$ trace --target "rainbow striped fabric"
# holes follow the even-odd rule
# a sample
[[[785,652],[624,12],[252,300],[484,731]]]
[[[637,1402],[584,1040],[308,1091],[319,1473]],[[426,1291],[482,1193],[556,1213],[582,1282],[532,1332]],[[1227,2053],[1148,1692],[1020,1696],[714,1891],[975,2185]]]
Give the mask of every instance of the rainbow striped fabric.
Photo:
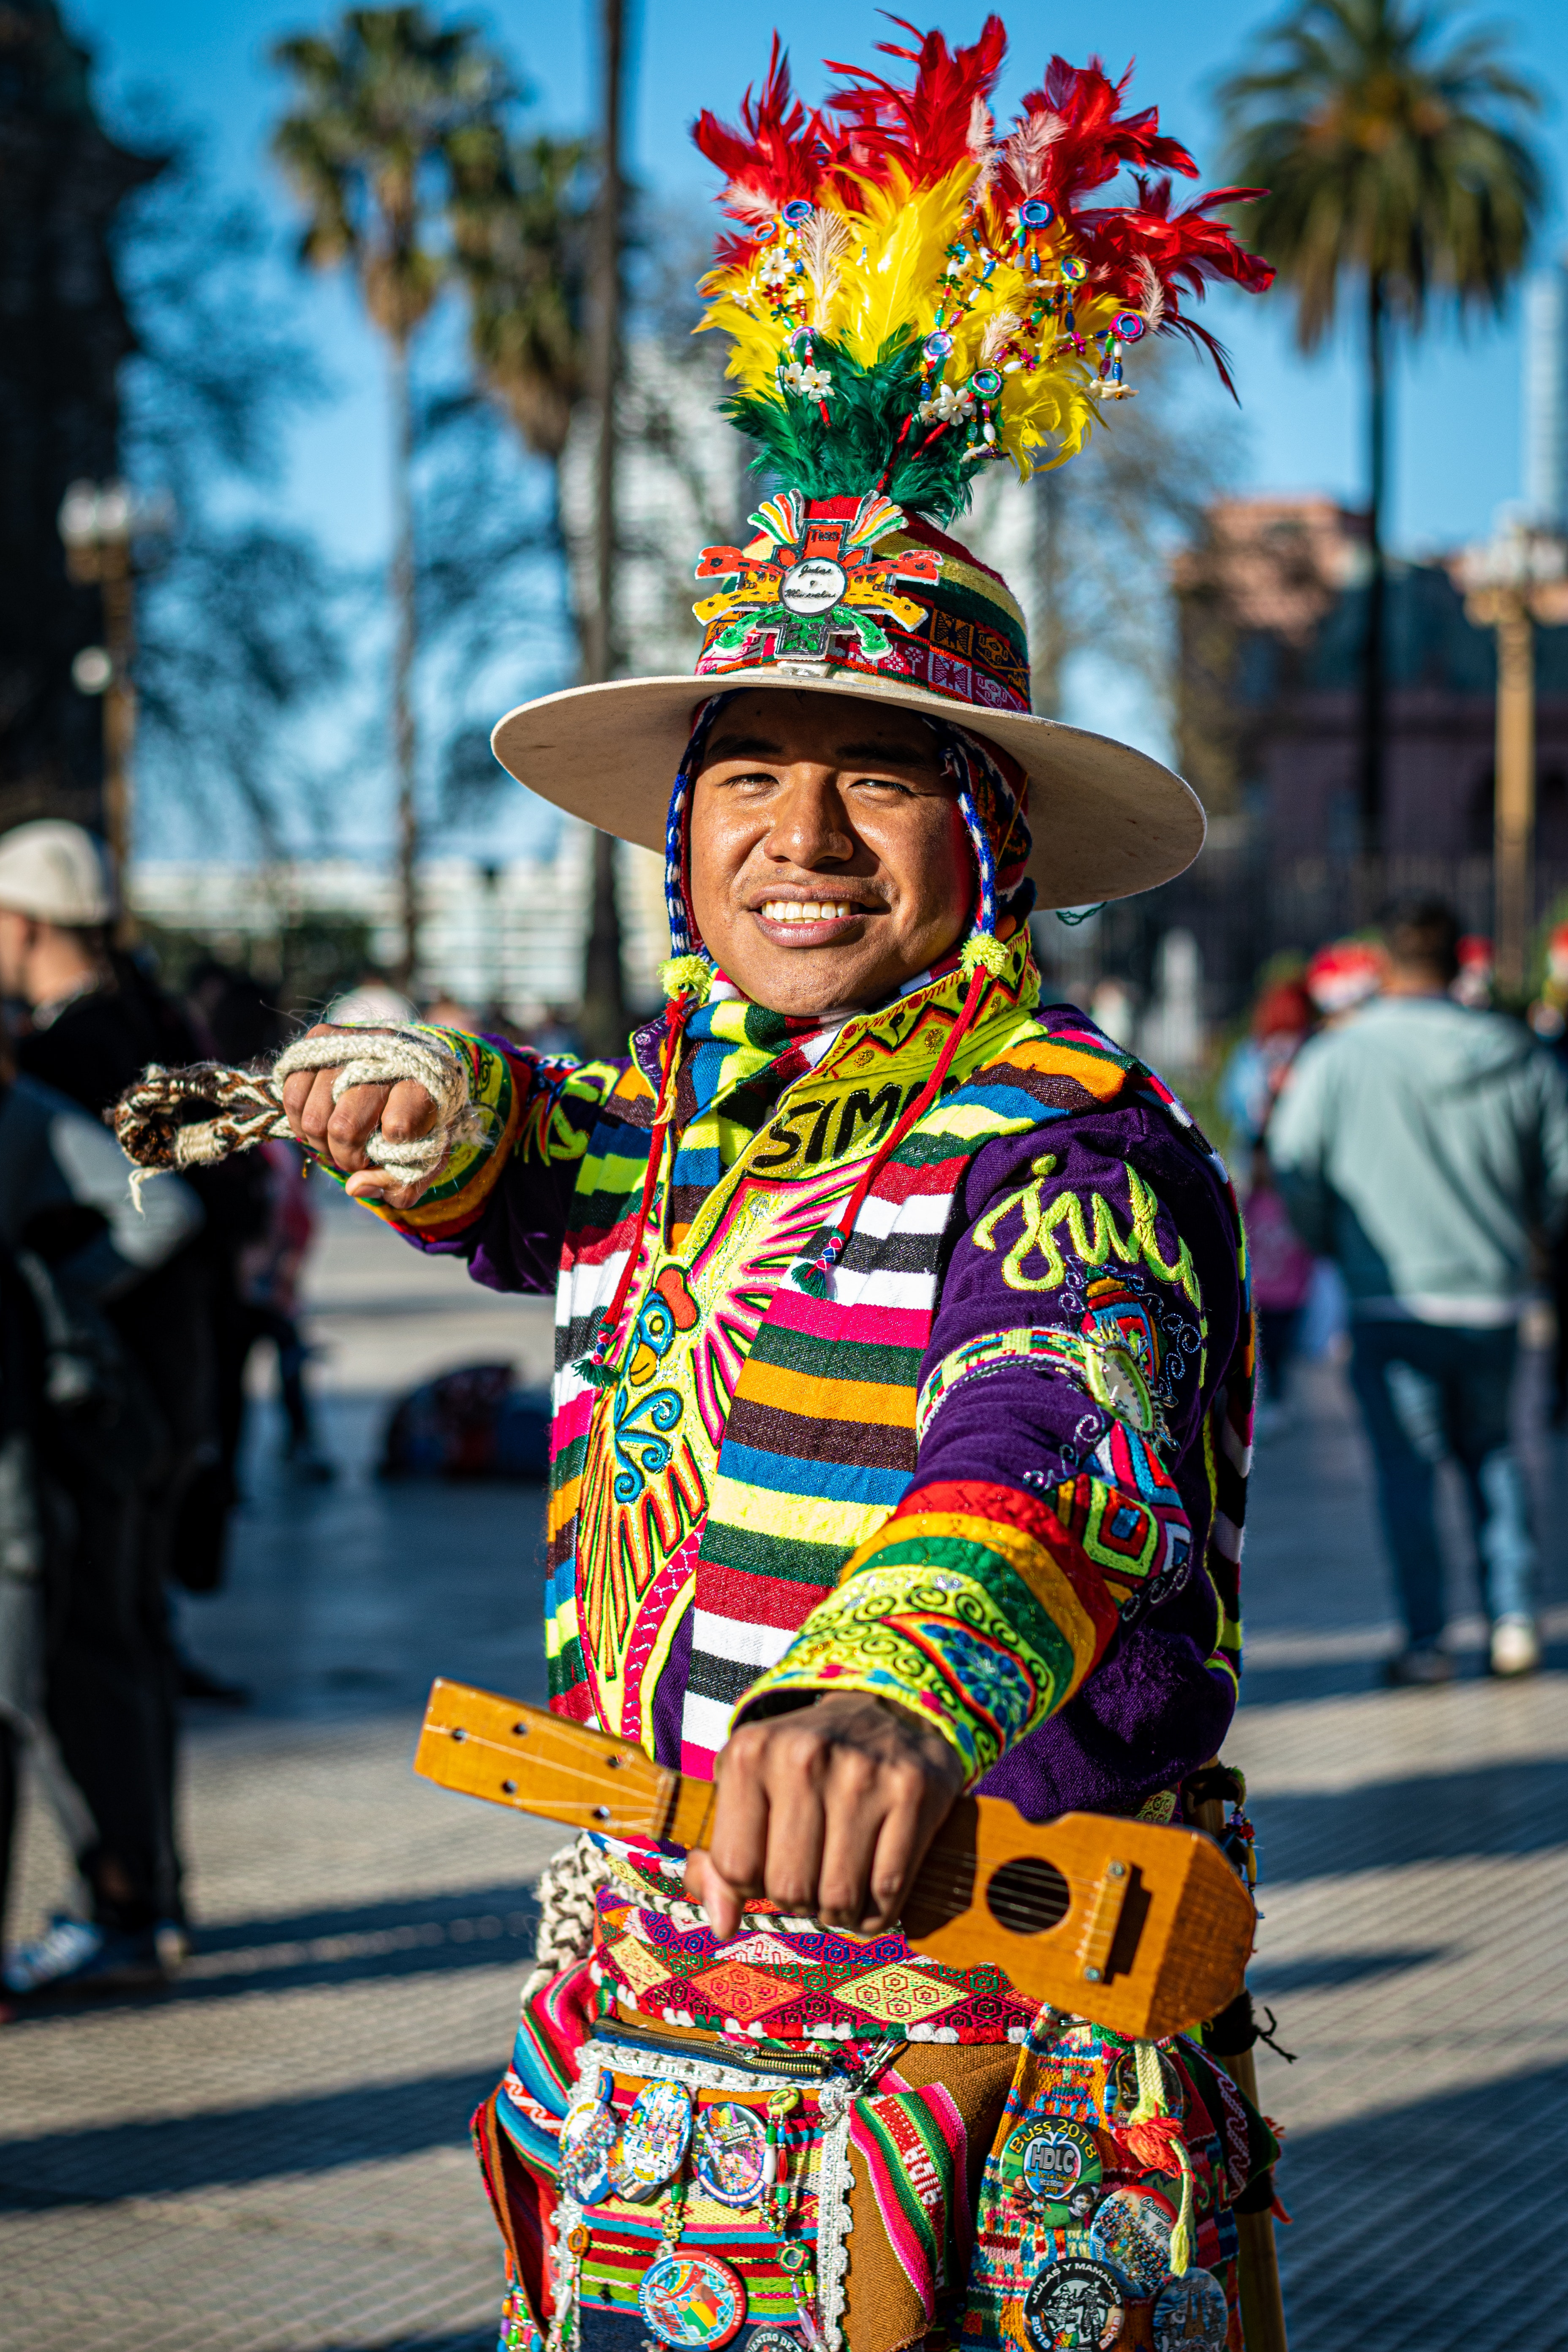
[[[632,1248],[654,1119],[660,1029],[638,1032],[628,1064],[545,1063],[500,1043],[458,1038],[496,1134],[397,1224],[426,1247],[458,1249],[497,1286],[542,1287],[558,1267],[548,1623],[552,1705],[698,1773],[710,1771],[738,1706],[803,1688],[867,1688],[921,1706],[960,1751],[973,1783],[1099,1699],[1100,1661],[1127,1757],[1120,1783],[1090,1786],[1089,1799],[1133,1810],[1186,1761],[1131,1667],[1143,1630],[1178,1631],[1210,1696],[1194,1716],[1194,1763],[1214,1750],[1234,1700],[1239,1639],[1237,1570],[1250,1406],[1251,1341],[1241,1229],[1223,1170],[1167,1088],[1068,1007],[1041,1014],[1026,934],[1018,935],[960,1050],[945,1093],[881,1168],[824,1298],[795,1286],[790,1269],[846,1200],[882,1138],[927,1078],[956,1018],[964,982],[955,968],[928,976],[890,1004],[824,1029],[786,1022],[720,990],[691,1023],[680,1068],[677,1135],[658,1182],[605,1386],[583,1363]],[[1106,1741],[1084,1717],[1084,1771]],[[1075,1762],[1067,1801],[1083,1801]]]

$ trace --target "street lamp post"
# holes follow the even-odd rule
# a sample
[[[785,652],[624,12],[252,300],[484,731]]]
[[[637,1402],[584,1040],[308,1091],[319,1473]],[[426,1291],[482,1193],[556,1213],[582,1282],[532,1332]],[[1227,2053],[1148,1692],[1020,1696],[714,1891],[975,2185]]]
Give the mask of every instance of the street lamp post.
[[[169,532],[174,515],[168,496],[142,497],[119,479],[101,484],[84,479],[70,484],[57,518],[69,577],[76,584],[97,585],[100,592],[104,643],[79,650],[71,670],[79,691],[103,697],[103,830],[116,876],[121,875],[132,846],[132,763],[137,718],[133,679],[136,544]]]
[[[1466,551],[1461,565],[1467,615],[1475,625],[1492,627],[1497,636],[1497,667],[1494,838],[1495,968],[1499,990],[1516,998],[1523,994],[1533,913],[1533,860],[1535,821],[1534,627],[1539,623],[1568,619],[1568,543],[1560,536],[1512,517],[1487,542]]]

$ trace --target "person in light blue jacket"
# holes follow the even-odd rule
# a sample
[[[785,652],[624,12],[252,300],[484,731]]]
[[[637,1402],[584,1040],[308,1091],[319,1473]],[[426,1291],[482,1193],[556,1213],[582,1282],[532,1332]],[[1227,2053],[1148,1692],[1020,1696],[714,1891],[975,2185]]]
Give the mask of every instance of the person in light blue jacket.
[[[1439,1684],[1455,1672],[1445,1641],[1444,1575],[1434,1513],[1434,1467],[1447,1454],[1462,1467],[1475,1523],[1494,1674],[1530,1673],[1541,1659],[1534,1608],[1536,1553],[1523,1475],[1510,1442],[1510,1404],[1521,1315],[1539,1251],[1568,1217],[1568,1086],[1552,1058],[1510,1018],[1458,1005],[1447,992],[1458,970],[1458,923],[1447,907],[1424,900],[1395,908],[1384,927],[1389,967],[1381,994],[1349,1021],[1314,1038],[1299,1055],[1274,1111],[1268,1150],[1289,1212],[1306,1244],[1338,1261],[1350,1297],[1352,1339],[1351,1374],[1374,1455],[1383,1527],[1393,1562],[1406,1643],[1387,1669],[1393,1683]]]

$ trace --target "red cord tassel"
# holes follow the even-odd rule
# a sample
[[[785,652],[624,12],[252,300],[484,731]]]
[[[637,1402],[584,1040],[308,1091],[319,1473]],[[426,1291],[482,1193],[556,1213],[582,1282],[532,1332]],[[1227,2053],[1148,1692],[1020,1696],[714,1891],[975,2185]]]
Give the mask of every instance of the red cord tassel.
[[[612,1302],[600,1325],[599,1334],[588,1361],[601,1368],[606,1360],[635,1277],[653,1196],[657,1186],[675,1108],[675,1079],[680,1038],[697,1000],[685,992],[670,1001],[666,1011],[666,1036],[661,1059],[661,1084],[635,1233]]]

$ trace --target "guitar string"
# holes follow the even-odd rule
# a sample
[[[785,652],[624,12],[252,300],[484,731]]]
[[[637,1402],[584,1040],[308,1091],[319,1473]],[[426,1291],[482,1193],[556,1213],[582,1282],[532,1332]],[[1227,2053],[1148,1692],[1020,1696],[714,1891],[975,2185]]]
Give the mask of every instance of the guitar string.
[[[647,1807],[637,1822],[622,1824],[657,1837],[655,1820],[668,1820],[679,1800],[679,1787],[669,1796],[649,1797],[647,1791],[637,1792],[634,1782],[614,1791],[618,1803],[608,1806],[605,1780],[587,1768],[558,1757],[542,1764],[528,1755],[528,1765],[583,1789],[583,1798],[561,1790],[562,1801],[593,1813],[602,1805],[612,1816]],[[975,1907],[1001,1864],[952,1863],[938,1850],[928,1854],[917,1872],[910,1895],[963,1903],[963,1908]],[[1052,1900],[1022,1895],[1008,1906],[1014,1914],[1042,1924],[1014,1931],[1027,1935],[1046,1934],[1058,1926],[1068,1926],[1092,1901],[1096,1887],[1075,1891],[1066,1873],[1060,1873],[1067,1884],[1068,1908],[1062,1912]],[[467,1732],[461,1745],[487,1749],[511,1761],[515,1751],[481,1733]],[[665,1769],[635,1754],[630,1759],[633,1769],[639,1763],[654,1773]],[[1009,1860],[1039,1860],[1055,1868],[1047,1856],[1027,1854]],[[439,1736],[450,1737],[448,1727],[435,1727]],[[683,1783],[685,1776],[669,1776]]]
[[[594,1814],[603,1806],[606,1813],[637,1811],[639,1804],[647,1808],[637,1824],[645,1835],[657,1835],[654,1815],[667,1820],[679,1800],[679,1788],[672,1800],[663,1794],[650,1801],[645,1790],[639,1798],[630,1787],[615,1791],[620,1802],[615,1807],[605,1805],[605,1785],[595,1771],[559,1757],[538,1768],[580,1788],[586,1794],[577,1798],[563,1790],[562,1800]],[[939,1849],[928,1853],[916,1874],[916,1886],[955,1898],[967,1890],[977,1891],[978,1874],[986,1866],[979,1863],[951,1862]],[[514,1752],[501,1742],[487,1739],[483,1734],[467,1733],[466,1744],[480,1746],[510,1760]],[[1022,1895],[1013,1907],[1033,1916],[1055,1906],[1050,1900]],[[1091,1898],[1093,1888],[1076,1894],[1064,1872],[1070,1912],[1056,1912],[1057,1922]],[[630,1762],[656,1772],[665,1770],[635,1755]],[[1026,1855],[1008,1859],[1040,1859],[1054,1870],[1047,1856]],[[995,1864],[991,1869],[984,1884],[1006,1864]],[[682,1776],[670,1775],[689,1788]],[[587,1802],[588,1793],[597,1801]]]

